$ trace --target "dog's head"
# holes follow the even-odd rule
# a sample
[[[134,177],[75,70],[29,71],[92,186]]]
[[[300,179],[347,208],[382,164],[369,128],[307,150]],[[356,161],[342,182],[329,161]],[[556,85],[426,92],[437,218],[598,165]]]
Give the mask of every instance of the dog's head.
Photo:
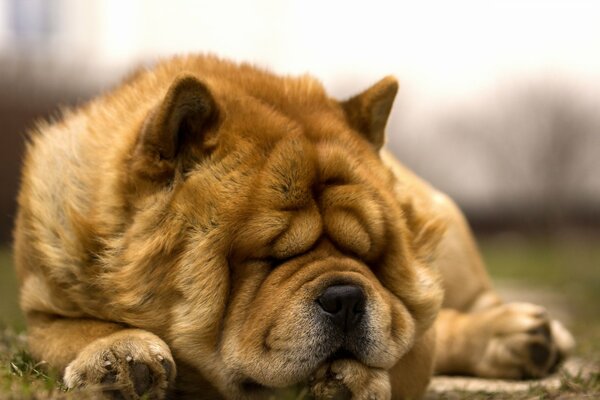
[[[370,367],[390,369],[405,355],[433,321],[441,303],[441,287],[427,264],[440,229],[414,210],[410,193],[403,193],[395,177],[378,155],[384,140],[384,130],[397,89],[396,80],[388,77],[348,101],[340,102],[328,98],[320,84],[309,78],[280,78],[245,66],[234,70],[215,73],[190,72],[175,79],[162,98],[139,126],[139,132],[127,158],[123,193],[133,211],[127,250],[121,254],[123,267],[113,274],[113,291],[126,293],[117,298],[125,320],[160,332],[172,348],[175,357],[195,367],[222,389],[241,395],[262,388],[284,387],[304,381],[321,363],[338,358],[352,358]]]

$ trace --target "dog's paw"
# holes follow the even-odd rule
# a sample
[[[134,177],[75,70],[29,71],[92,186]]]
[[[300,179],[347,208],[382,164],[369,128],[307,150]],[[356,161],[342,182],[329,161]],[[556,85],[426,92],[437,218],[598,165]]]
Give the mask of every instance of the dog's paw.
[[[384,370],[371,368],[352,360],[343,359],[335,361],[331,363],[322,365],[311,377],[311,394],[315,400],[386,400],[391,399],[391,387],[388,372]]]
[[[168,385],[175,379],[175,364],[168,346],[154,334],[141,330],[130,329],[115,333],[107,337],[96,340],[84,348],[77,357],[67,367],[64,374],[64,382],[68,388],[84,388],[97,389],[106,399],[138,399],[143,396],[148,399],[164,399]]]
[[[479,335],[483,343],[475,353],[474,371],[476,375],[484,377],[514,379],[540,378],[554,371],[563,359],[570,353],[574,346],[574,341],[570,333],[557,321],[551,320],[543,307],[527,303],[509,303],[480,312],[475,321],[476,331],[471,334]]]

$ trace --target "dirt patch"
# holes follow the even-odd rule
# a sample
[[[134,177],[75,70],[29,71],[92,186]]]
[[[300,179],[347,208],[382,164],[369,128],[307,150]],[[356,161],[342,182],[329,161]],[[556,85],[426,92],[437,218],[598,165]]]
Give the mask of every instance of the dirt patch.
[[[558,372],[544,379],[523,381],[499,380],[486,379],[467,377],[460,377],[438,376],[433,378],[425,398],[427,400],[447,399],[451,393],[460,393],[464,394],[471,393],[509,394],[522,393],[531,393],[542,389],[547,392],[552,392],[561,390],[565,385],[569,385],[569,381],[574,378],[585,381],[590,378],[595,374],[599,374],[600,370],[599,366],[577,358],[573,358],[568,360]]]

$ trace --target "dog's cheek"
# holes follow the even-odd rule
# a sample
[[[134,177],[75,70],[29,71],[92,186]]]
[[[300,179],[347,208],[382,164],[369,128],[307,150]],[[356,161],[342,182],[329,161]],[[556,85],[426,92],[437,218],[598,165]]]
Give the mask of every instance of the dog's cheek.
[[[390,371],[392,392],[396,398],[416,399],[421,398],[430,380],[433,370],[435,350],[435,328],[430,328],[421,336],[417,338],[413,347]]]
[[[261,301],[261,295],[257,296],[257,301],[253,303],[243,323],[227,327],[222,348],[222,356],[228,368],[239,372],[245,377],[267,387],[281,387],[293,384],[307,377],[316,367],[318,349],[314,346],[319,344],[316,338],[317,334],[311,313],[302,297],[278,292],[269,296],[269,301]]]
[[[415,267],[415,285],[414,290],[409,293],[412,296],[411,300],[414,308],[413,313],[417,322],[417,330],[419,334],[425,332],[433,323],[442,305],[444,293],[439,275],[430,265],[418,263]]]
[[[364,352],[364,361],[371,365],[387,369],[391,368],[413,345],[416,331],[414,318],[401,301],[391,294],[383,291],[376,291],[371,297],[369,306],[366,330],[366,341],[368,345],[355,350]]]
[[[388,268],[383,268],[379,270],[378,277],[383,285],[391,294],[402,302],[410,313],[415,322],[417,334],[421,334],[427,330],[433,323],[442,305],[444,293],[439,272],[430,265],[414,258],[405,260],[406,266],[402,268],[398,267],[394,268],[388,264]]]

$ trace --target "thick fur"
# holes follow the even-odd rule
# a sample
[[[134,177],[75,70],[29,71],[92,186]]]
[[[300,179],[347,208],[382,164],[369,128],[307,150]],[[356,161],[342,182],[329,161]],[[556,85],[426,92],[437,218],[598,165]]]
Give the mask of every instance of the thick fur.
[[[465,221],[452,202],[401,166],[382,146],[385,124],[398,86],[391,77],[343,103],[328,97],[320,84],[311,77],[280,77],[245,64],[239,65],[208,56],[190,56],[164,61],[151,70],[142,70],[119,87],[74,111],[66,111],[60,121],[41,124],[31,136],[24,165],[15,233],[15,257],[21,284],[21,305],[28,318],[30,348],[35,356],[64,371],[65,382],[71,387],[96,386],[107,396],[165,398],[264,398],[293,386],[305,386],[315,398],[415,398],[422,395],[433,371],[515,378],[546,375],[572,346],[571,336],[539,307],[525,304],[503,304],[492,289]],[[366,297],[364,316],[352,333],[336,331],[322,315],[317,300],[327,287],[340,284],[358,286]]]

